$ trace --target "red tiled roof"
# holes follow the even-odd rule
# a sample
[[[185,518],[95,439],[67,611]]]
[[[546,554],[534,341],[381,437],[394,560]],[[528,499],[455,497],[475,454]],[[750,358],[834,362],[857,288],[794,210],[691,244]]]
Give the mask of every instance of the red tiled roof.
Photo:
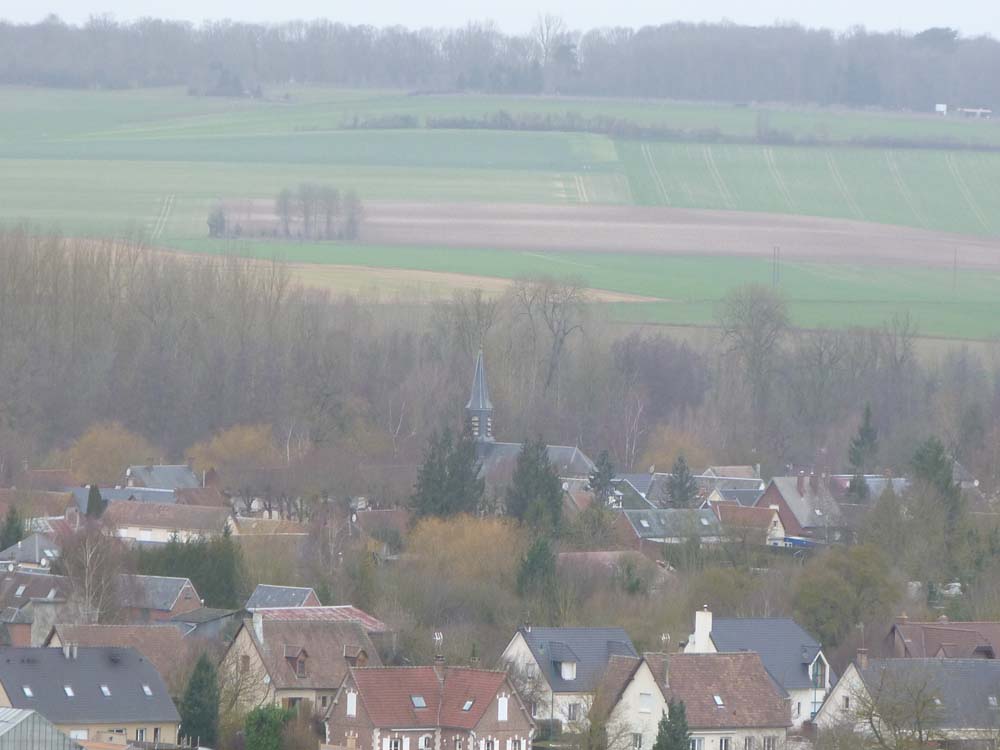
[[[208,507],[227,507],[226,498],[217,487],[209,486],[210,487],[188,488],[178,488],[173,491],[178,504]]]
[[[674,654],[668,655],[667,670],[669,685],[666,692],[667,699],[682,700],[685,704],[688,724],[692,730],[723,730],[790,726],[790,712],[787,699],[783,698],[755,652],[734,653]],[[722,706],[714,699],[717,695],[721,700]]]
[[[226,508],[128,501],[110,503],[104,514],[115,526],[143,526],[171,530],[180,530],[204,533],[222,533],[229,514]]]
[[[641,658],[625,655],[611,655],[603,676],[598,686],[597,694],[606,704],[605,709],[610,710],[617,704],[622,694],[635,674],[642,662]]]
[[[768,507],[744,507],[734,503],[714,503],[712,508],[723,525],[746,528],[756,528],[764,530],[768,530],[777,511]]]
[[[399,728],[436,726],[465,729],[474,729],[505,683],[507,677],[506,672],[458,667],[444,667],[441,678],[433,667],[352,668],[351,673],[367,712],[375,726]],[[422,696],[426,708],[415,708],[412,696]],[[469,711],[462,711],[463,707],[469,700],[473,702]]]
[[[908,622],[896,624],[896,628],[905,641],[906,655],[910,657],[935,657],[940,654],[952,658],[971,658],[979,652],[990,651],[1000,656],[1000,622]]]
[[[51,517],[62,516],[73,502],[73,493],[39,490],[6,488],[0,490],[0,506],[5,512],[12,506],[17,507],[22,517]]]
[[[180,630],[172,625],[63,625],[53,626],[55,633],[63,644],[70,643],[86,647],[130,647],[135,649],[147,659],[165,677],[178,667],[178,663],[187,647]]]
[[[383,633],[389,630],[385,623],[360,609],[350,605],[338,605],[336,606],[275,608],[261,608],[254,610],[267,620],[344,622],[358,622],[368,633]]]

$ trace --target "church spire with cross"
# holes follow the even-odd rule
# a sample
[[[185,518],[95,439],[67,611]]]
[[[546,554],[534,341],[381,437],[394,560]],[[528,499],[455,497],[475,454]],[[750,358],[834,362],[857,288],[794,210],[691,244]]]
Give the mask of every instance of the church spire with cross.
[[[467,426],[472,437],[478,442],[490,442],[494,441],[492,420],[493,406],[490,400],[485,373],[483,352],[480,348],[477,358],[470,399],[466,405],[466,414]]]

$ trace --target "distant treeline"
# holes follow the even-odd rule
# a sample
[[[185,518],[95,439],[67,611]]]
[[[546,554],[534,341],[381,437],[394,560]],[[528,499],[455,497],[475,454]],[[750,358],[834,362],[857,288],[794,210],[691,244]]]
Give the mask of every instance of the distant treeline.
[[[355,240],[359,238],[364,214],[363,204],[354,189],[343,193],[335,186],[301,182],[296,188],[283,188],[270,205],[251,200],[222,202],[213,207],[207,219],[209,236],[213,238],[262,236],[320,240]]]
[[[694,100],[800,102],[932,111],[935,104],[995,107],[1000,99],[1000,42],[989,37],[961,38],[953,29],[933,28],[914,35],[853,30],[843,34],[794,26],[747,27],[730,24],[667,24],[659,26],[572,31],[560,18],[543,17],[530,35],[506,35],[490,23],[472,23],[454,30],[378,28],[319,21],[267,25],[223,22],[200,25],[151,19],[122,23],[99,17],[82,26],[70,26],[53,17],[32,25],[0,24],[0,82],[46,86],[127,88],[143,86],[188,85],[194,94],[259,95],[264,85],[298,82],[363,87],[400,87],[423,91],[476,91],[654,97]]]
[[[618,138],[706,143],[724,142],[731,143],[814,146],[846,145],[877,148],[919,148],[994,151],[1000,150],[997,146],[985,143],[969,142],[943,136],[925,137],[883,136],[855,136],[845,139],[837,139],[809,134],[799,134],[771,127],[766,112],[758,112],[755,132],[744,136],[724,132],[717,128],[680,129],[663,124],[644,124],[625,118],[599,115],[591,116],[571,111],[564,113],[515,113],[499,110],[481,115],[456,115],[428,116],[423,120],[411,114],[388,114],[365,117],[355,116],[345,120],[340,126],[346,129],[371,130],[420,128],[450,130],[504,130],[546,132],[579,132],[600,134]]]

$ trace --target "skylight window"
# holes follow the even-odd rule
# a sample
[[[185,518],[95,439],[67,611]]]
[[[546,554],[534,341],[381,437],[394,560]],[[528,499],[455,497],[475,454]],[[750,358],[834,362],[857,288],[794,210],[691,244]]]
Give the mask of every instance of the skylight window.
[[[55,588],[53,588],[49,590],[49,591],[46,598],[49,600],[53,600],[55,598],[56,594],[57,593]]]
[[[701,519],[700,517],[700,521],[702,525],[707,527],[709,524],[709,522],[707,518],[702,517]]]
[[[643,528],[647,529],[651,528],[649,522],[645,519],[640,519],[640,524]]]
[[[724,706],[724,702],[721,696],[717,695],[714,695],[714,700],[716,707],[720,707]]]
[[[148,684],[144,684],[143,683],[142,688],[144,695],[148,697],[152,697],[153,693],[150,686]]]
[[[111,697],[111,692],[109,686],[103,683],[100,687],[101,692],[104,697]]]
[[[997,696],[993,695],[988,696],[988,704],[990,708],[994,709],[998,709],[998,701]]]
[[[64,685],[64,691],[66,696],[69,697],[74,697],[75,695],[73,688],[69,685]]]
[[[25,684],[22,688],[24,695],[29,698],[33,698],[34,694],[32,688]]]
[[[419,709],[426,708],[426,703],[424,697],[421,695],[412,695],[411,700],[413,707]]]
[[[19,585],[17,589],[16,588],[15,597],[19,597],[23,596],[26,589],[26,585]]]
[[[474,699],[470,699],[466,701],[461,709],[466,712],[470,711],[474,703]],[[995,703],[995,698],[994,701]]]

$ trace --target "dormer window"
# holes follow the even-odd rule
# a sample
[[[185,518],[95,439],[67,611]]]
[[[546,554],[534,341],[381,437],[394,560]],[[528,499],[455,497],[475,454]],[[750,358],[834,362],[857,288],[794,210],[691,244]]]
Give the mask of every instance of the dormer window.
[[[414,708],[419,709],[426,708],[426,703],[424,697],[421,695],[411,695],[411,702]]]
[[[576,662],[570,661],[559,662],[559,669],[561,678],[568,681],[576,679]]]

